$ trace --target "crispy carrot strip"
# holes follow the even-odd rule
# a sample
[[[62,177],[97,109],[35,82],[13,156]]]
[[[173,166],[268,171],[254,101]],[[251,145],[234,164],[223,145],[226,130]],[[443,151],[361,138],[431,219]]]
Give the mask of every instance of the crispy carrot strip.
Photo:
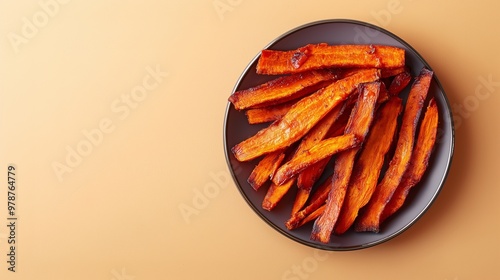
[[[262,208],[266,210],[271,211],[279,202],[291,188],[295,183],[296,179],[292,179],[279,186],[271,182],[270,186],[267,190],[266,194],[262,202]],[[298,150],[297,145],[292,145],[294,146],[284,149],[285,153],[285,157],[284,161],[288,161],[295,156]]]
[[[280,77],[270,81],[248,89],[238,91],[231,95],[228,100],[234,105],[235,109],[240,110],[250,108],[267,106],[298,98],[305,95],[310,94],[336,79],[337,75],[328,70],[320,70],[316,71],[308,71],[303,73],[299,73],[288,76]]]
[[[289,190],[295,183],[295,178],[292,178],[283,184],[279,185],[272,183],[267,192],[262,203],[262,208],[266,210],[271,211],[278,203]]]
[[[321,141],[308,150],[298,154],[291,160],[280,166],[272,178],[273,184],[280,185],[292,178],[309,166],[329,156],[359,146],[361,141],[357,135],[351,133],[340,136],[329,138]]]
[[[257,74],[285,74],[296,73],[316,69],[338,67],[349,68],[349,67],[362,68],[395,68],[405,66],[405,53],[404,49],[389,46],[371,45],[329,45],[323,43],[319,44],[310,44],[295,50],[286,51],[270,50],[263,50],[257,64]]]
[[[387,103],[380,108],[374,121],[373,125],[361,151],[359,157],[354,166],[350,183],[342,207],[340,214],[334,229],[335,234],[339,235],[342,234],[350,228],[358,214],[359,209],[367,204],[376,187],[384,161],[386,155],[392,145],[398,122],[398,117],[402,109],[402,100],[398,97],[392,97]]]
[[[381,85],[379,95],[377,101],[377,105],[379,105],[379,106],[389,100],[390,96],[386,86],[385,83],[381,83]]]
[[[392,77],[404,72],[409,72],[408,68],[405,66],[401,66],[403,67],[389,68],[385,68],[381,70],[381,78],[387,78]]]
[[[410,82],[412,77],[411,76],[410,72],[406,71],[401,73],[400,73],[394,77],[388,89],[388,93],[390,96],[394,96],[399,95],[399,94]]]
[[[389,166],[382,180],[377,187],[364,212],[356,223],[356,231],[368,231],[379,232],[380,228],[380,218],[383,211],[399,184],[408,166],[412,153],[415,137],[415,133],[424,102],[426,98],[433,74],[430,70],[423,68],[413,84],[409,94],[404,113],[394,155],[389,164]]]
[[[291,215],[292,216],[296,213],[302,209],[302,208],[306,203],[309,197],[310,193],[310,189],[304,189],[298,188],[292,208]]]
[[[331,175],[318,187],[316,191],[312,194],[310,203],[303,209],[293,214],[287,222],[286,220],[285,226],[290,230],[297,228],[301,223],[301,221],[322,206],[325,202],[328,196],[332,183],[333,175]]]
[[[334,168],[334,175],[332,183],[332,187],[329,193],[324,212],[319,217],[315,222],[313,228],[311,235],[311,239],[324,243],[328,243],[332,232],[339,215],[347,189],[355,159],[360,147],[343,152],[337,156]],[[374,82],[361,85],[359,97],[349,119],[346,129],[346,133],[354,133],[363,139],[368,132],[373,119],[376,103],[380,89],[380,82]]]
[[[280,119],[274,122],[266,128],[262,129],[253,136],[241,142],[233,147],[232,151],[236,159],[240,161],[247,161],[255,158],[267,153],[289,146],[297,141],[302,137],[322,118],[337,105],[347,98],[360,83],[375,81],[379,78],[379,70],[370,69],[368,70],[360,70],[358,73],[337,81],[311,95],[304,97],[299,101]]]
[[[285,157],[285,153],[282,149],[277,151],[273,152],[266,155],[262,158],[252,171],[247,181],[251,185],[254,190],[258,190],[262,185],[268,181],[277,169]]]
[[[394,193],[384,210],[381,217],[381,221],[383,221],[388,217],[395,213],[404,203],[409,192],[412,187],[419,183],[429,164],[429,159],[435,144],[436,138],[439,115],[437,106],[433,97],[430,101],[420,127],[418,136],[409,166],[400,184]]]
[[[245,112],[247,117],[248,123],[251,124],[256,124],[275,121],[279,119],[287,113],[290,109],[297,101],[291,101],[281,104],[273,105],[262,108],[249,109]]]

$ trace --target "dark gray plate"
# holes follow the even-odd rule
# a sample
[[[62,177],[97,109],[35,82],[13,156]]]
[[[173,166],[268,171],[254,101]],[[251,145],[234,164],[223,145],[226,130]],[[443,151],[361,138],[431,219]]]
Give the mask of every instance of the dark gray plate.
[[[265,221],[279,232],[288,237],[303,244],[313,247],[328,250],[355,250],[377,245],[394,237],[401,233],[417,221],[430,206],[442,188],[450,166],[454,147],[454,133],[453,122],[449,103],[435,73],[429,95],[435,97],[439,107],[440,119],[437,143],[428,169],[421,182],[413,188],[407,202],[397,213],[384,222],[379,233],[358,233],[351,230],[340,236],[332,235],[330,243],[326,244],[310,240],[310,235],[312,228],[312,223],[296,230],[288,231],[284,225],[285,221],[289,218],[292,204],[295,196],[295,189],[292,188],[274,210],[269,212],[261,208],[261,203],[266,192],[267,185],[262,187],[259,191],[254,191],[247,182],[248,177],[258,160],[247,162],[239,162],[234,158],[231,149],[234,145],[251,136],[267,125],[249,125],[243,112],[236,111],[229,102],[227,106],[224,125],[224,143],[226,159],[236,185],[244,198],[253,210]],[[325,20],[304,25],[290,31],[279,37],[269,44],[265,49],[288,50],[297,48],[312,43],[347,44],[375,44],[392,45],[406,49],[406,62],[411,68],[413,76],[417,76],[423,66],[433,70],[418,53],[411,46],[395,35],[381,28],[362,22],[350,20]],[[249,64],[237,82],[233,92],[255,86],[272,78],[255,74],[255,68],[259,54]],[[405,101],[409,88],[401,95]],[[332,172],[331,164],[326,172]]]

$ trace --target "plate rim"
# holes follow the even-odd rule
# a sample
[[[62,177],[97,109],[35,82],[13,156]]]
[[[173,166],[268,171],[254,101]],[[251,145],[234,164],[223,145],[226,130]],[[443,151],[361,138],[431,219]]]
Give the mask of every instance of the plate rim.
[[[448,118],[450,121],[450,143],[449,147],[446,151],[449,155],[446,164],[445,171],[434,193],[422,210],[400,229],[386,236],[371,242],[355,246],[341,247],[337,247],[329,246],[330,243],[323,244],[310,242],[297,237],[284,230],[271,221],[261,213],[245,193],[239,183],[230,159],[230,155],[227,144],[227,125],[229,112],[231,108],[231,104],[228,100],[226,107],[223,125],[223,145],[226,163],[232,178],[240,194],[253,211],[265,222],[283,235],[305,246],[328,251],[351,251],[369,248],[386,242],[400,235],[416,223],[429,209],[434,202],[441,191],[449,175],[454,156],[455,142],[455,126],[450,102],[444,89],[435,72],[433,78],[437,86],[440,90],[448,112]],[[233,94],[239,86],[251,67],[260,56],[262,50],[271,48],[281,40],[294,33],[310,27],[325,24],[344,23],[353,24],[370,28],[385,34],[389,36],[403,45],[414,53],[424,66],[433,71],[429,64],[415,48],[397,35],[386,29],[370,23],[358,20],[340,18],[342,19],[326,19],[309,22],[298,26],[287,31],[278,36],[262,48],[253,58],[242,71],[233,88],[231,94]]]

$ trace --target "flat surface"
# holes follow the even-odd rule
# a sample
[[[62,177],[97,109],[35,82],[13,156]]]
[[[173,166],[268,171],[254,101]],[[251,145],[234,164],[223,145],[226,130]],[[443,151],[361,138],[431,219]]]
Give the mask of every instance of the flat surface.
[[[0,175],[0,258],[0,279],[327,279],[499,279],[500,274],[496,268],[500,254],[497,164],[499,133],[497,129],[500,87],[498,22],[497,15],[499,5],[496,1],[468,2],[398,0],[343,2],[321,1],[132,1],[109,1],[99,2],[45,0],[45,1],[0,2]],[[411,228],[391,241],[368,249],[349,252],[324,252],[297,243],[281,235],[260,219],[246,203],[232,181],[224,156],[223,137],[223,120],[228,97],[248,62],[269,42],[288,30],[309,22],[336,18],[355,19],[375,24],[394,33],[417,49],[437,73],[450,101],[455,117],[455,150],[452,168],[441,193],[429,211]],[[9,230],[7,167],[12,163],[16,166],[15,231]],[[10,236],[15,237],[15,273],[8,271],[10,247]],[[360,33],[360,40],[372,34]]]

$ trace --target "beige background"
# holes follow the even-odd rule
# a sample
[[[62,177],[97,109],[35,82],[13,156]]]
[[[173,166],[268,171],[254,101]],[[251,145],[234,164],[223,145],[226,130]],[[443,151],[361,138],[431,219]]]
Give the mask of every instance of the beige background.
[[[97,1],[28,0],[30,1],[0,1],[0,174],[5,174],[9,164],[17,165],[17,273],[7,272],[7,177],[1,175],[0,184],[0,279],[7,279],[312,279],[437,279],[442,280],[499,279],[498,261],[500,257],[499,220],[498,155],[500,90],[498,1],[433,1],[427,0],[333,1],[249,1],[238,0],[156,1],[115,0]],[[457,119],[455,156],[449,177],[437,201],[420,221],[394,240],[369,249],[351,252],[323,252],[293,242],[272,229],[249,208],[232,182],[225,162],[222,142],[223,121],[227,98],[242,71],[259,50],[282,33],[308,22],[334,18],[349,18],[373,23],[394,32],[416,48],[436,71],[454,107]],[[211,197],[194,208],[194,199],[207,188],[212,188]],[[179,208],[192,206],[196,213],[184,218]]]

